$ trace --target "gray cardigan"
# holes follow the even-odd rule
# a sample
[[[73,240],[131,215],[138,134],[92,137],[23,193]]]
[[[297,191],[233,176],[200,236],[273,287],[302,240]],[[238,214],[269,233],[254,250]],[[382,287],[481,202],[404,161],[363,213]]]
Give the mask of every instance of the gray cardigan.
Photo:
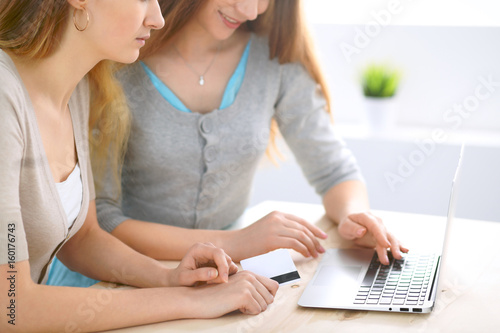
[[[47,278],[47,267],[63,244],[79,230],[83,224],[88,211],[89,201],[94,199],[94,186],[90,164],[88,142],[89,90],[86,78],[77,86],[69,102],[69,107],[73,125],[78,162],[80,167],[83,186],[83,198],[80,212],[69,231],[67,227],[67,218],[49,166],[38,127],[36,116],[27,91],[10,57],[0,49],[0,176],[0,264],[29,260],[32,281],[43,284]]]
[[[233,105],[221,110],[217,109],[206,114],[181,112],[170,105],[155,88],[140,64],[134,64],[120,72],[120,79],[124,86],[133,117],[132,131],[123,169],[121,198],[117,196],[117,190],[112,181],[107,181],[97,195],[98,220],[103,228],[110,232],[126,219],[135,219],[188,228],[221,229],[237,220],[247,207],[253,179],[257,166],[267,147],[272,117],[276,118],[281,133],[294,154],[306,177],[319,195],[324,195],[330,188],[343,181],[361,178],[355,159],[334,132],[329,115],[324,111],[325,101],[318,93],[317,85],[300,64],[279,64],[276,59],[270,61],[267,38],[253,36],[244,80]]]

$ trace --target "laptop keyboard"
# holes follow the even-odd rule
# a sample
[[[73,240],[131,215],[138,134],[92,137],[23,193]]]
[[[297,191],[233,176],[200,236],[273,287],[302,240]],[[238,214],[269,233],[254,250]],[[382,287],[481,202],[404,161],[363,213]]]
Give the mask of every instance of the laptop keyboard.
[[[393,258],[389,251],[389,255],[390,265],[384,265],[381,264],[376,253],[372,259],[371,263],[357,294],[353,304],[386,305],[423,305],[427,292],[430,288],[432,283],[431,277],[436,257],[434,254],[403,254],[403,258],[399,260]]]

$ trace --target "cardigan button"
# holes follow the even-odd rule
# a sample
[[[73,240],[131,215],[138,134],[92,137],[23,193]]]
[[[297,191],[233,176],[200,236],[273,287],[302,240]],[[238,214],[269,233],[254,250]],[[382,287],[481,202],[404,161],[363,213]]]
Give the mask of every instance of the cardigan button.
[[[217,155],[217,152],[215,147],[213,146],[211,146],[206,148],[204,153],[204,157],[207,162],[211,162],[215,160]]]
[[[202,120],[201,125],[201,129],[203,133],[207,134],[211,132],[212,132],[213,128],[213,123],[212,119],[208,118],[206,118]]]
[[[211,198],[205,195],[202,195],[199,200],[197,206],[197,210],[205,210],[208,208],[212,201]]]

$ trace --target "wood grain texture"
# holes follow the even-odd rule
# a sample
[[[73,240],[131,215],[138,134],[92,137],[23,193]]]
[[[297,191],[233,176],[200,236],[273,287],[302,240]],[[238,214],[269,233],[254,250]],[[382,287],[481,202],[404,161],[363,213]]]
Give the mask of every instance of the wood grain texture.
[[[449,250],[442,269],[436,303],[433,312],[429,314],[393,313],[323,309],[301,308],[297,303],[305,287],[312,277],[321,258],[316,259],[304,258],[299,254],[292,251],[292,256],[301,276],[300,283],[280,287],[273,304],[264,312],[253,317],[234,312],[217,319],[205,320],[180,320],[117,330],[112,332],[146,333],[159,332],[266,332],[385,332],[500,332],[500,317],[497,312],[500,295],[500,223],[473,220],[455,219],[448,244]],[[375,213],[383,218],[386,224],[410,250],[415,250],[439,246],[444,235],[445,217],[379,211]],[[245,226],[273,210],[277,210],[295,214],[315,223],[329,235],[328,239],[321,242],[325,248],[348,248],[356,246],[351,242],[341,239],[334,224],[325,217],[323,207],[318,205],[277,202],[265,202],[249,210],[235,228]],[[93,288],[117,288],[114,284],[100,283]],[[171,267],[175,267],[178,262],[164,262]]]

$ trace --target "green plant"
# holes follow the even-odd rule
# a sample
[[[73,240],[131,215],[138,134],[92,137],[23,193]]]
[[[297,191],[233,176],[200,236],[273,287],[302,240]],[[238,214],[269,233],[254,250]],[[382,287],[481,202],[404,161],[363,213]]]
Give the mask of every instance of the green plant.
[[[370,64],[363,70],[362,77],[363,92],[366,97],[376,97],[380,98],[391,97],[396,93],[400,79],[400,75],[398,71],[386,65],[378,64]]]

